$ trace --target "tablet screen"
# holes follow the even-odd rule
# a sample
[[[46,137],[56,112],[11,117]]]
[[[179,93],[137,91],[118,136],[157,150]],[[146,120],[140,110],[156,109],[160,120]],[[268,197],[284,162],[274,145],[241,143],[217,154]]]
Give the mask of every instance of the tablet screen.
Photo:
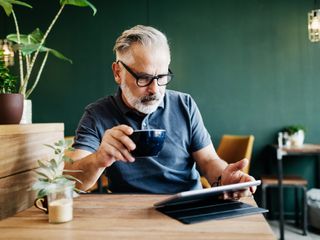
[[[257,186],[261,184],[261,180],[255,180],[257,181],[252,181],[248,182],[225,185],[216,187],[197,190],[194,190],[182,192],[175,194],[161,201],[155,203],[154,205],[155,207],[159,207],[187,202],[198,201],[196,200],[207,198],[221,195],[228,192],[233,192],[246,189],[247,188],[253,186]]]

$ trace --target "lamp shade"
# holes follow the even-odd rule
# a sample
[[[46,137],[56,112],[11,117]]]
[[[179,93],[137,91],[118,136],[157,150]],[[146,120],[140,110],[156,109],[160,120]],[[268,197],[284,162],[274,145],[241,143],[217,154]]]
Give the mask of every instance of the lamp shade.
[[[312,42],[319,42],[320,40],[320,9],[315,9],[317,10],[313,10],[308,13],[308,26],[309,40]]]
[[[14,63],[14,52],[12,44],[13,43],[5,39],[4,40],[0,39],[0,50],[2,50],[3,54],[3,60],[5,64],[5,66],[12,66]]]

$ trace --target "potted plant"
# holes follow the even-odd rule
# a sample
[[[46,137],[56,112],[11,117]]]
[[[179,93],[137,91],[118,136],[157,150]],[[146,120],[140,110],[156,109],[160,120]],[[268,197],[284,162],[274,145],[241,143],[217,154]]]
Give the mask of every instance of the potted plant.
[[[291,146],[295,147],[299,147],[303,146],[305,135],[306,129],[304,126],[300,125],[292,125],[285,127],[283,130],[284,137],[286,140],[286,146],[290,147]]]
[[[53,150],[54,157],[49,160],[38,160],[38,167],[35,171],[37,178],[33,185],[31,189],[37,191],[37,198],[41,198],[46,196],[53,190],[55,185],[68,185],[72,184],[76,181],[81,183],[81,181],[71,175],[67,174],[69,172],[83,172],[80,170],[64,170],[64,162],[72,162],[73,160],[65,155],[65,151],[73,151],[73,148],[69,147],[71,142],[63,140],[60,140],[53,145],[49,145],[45,144],[45,145]],[[75,188],[73,189],[79,192],[81,191]]]
[[[25,102],[24,112],[23,114],[22,123],[31,123],[31,100],[29,100],[30,95],[34,90],[38,83],[47,60],[49,53],[63,60],[69,61],[71,64],[72,61],[56,50],[45,46],[46,40],[54,25],[64,9],[66,5],[70,5],[80,7],[90,7],[93,11],[94,16],[96,12],[96,7],[87,0],[60,0],[60,8],[49,25],[44,35],[39,28],[37,28],[29,34],[22,34],[20,31],[18,20],[15,14],[14,7],[16,5],[32,8],[33,7],[24,1],[12,0],[0,0],[0,5],[4,10],[7,16],[12,16],[14,21],[16,33],[7,35],[7,39],[16,43],[17,45],[19,60],[19,67],[20,83],[19,92],[24,96]],[[44,54],[38,69],[34,71],[36,62],[40,53]],[[31,76],[35,76],[35,78],[31,80]]]
[[[34,203],[35,206],[40,209],[49,214],[49,223],[61,223],[71,221],[73,218],[73,201],[74,191],[81,191],[75,188],[75,181],[82,182],[74,177],[66,173],[71,172],[83,172],[79,170],[64,170],[64,162],[72,162],[72,160],[64,154],[66,150],[71,151],[74,150],[68,146],[71,144],[67,141],[61,140],[51,145],[45,145],[53,150],[55,156],[49,160],[38,160],[39,167],[35,171],[37,176],[37,180],[34,183],[31,189],[37,191],[37,197]]]
[[[0,124],[17,124],[20,122],[23,110],[23,95],[16,92],[16,85],[17,81],[16,77],[11,74],[3,59],[3,52],[4,51],[0,50],[0,107]]]

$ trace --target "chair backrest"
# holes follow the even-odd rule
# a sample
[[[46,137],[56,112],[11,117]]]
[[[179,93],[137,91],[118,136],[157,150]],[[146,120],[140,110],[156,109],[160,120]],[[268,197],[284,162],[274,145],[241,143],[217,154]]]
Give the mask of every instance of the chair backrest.
[[[246,157],[249,161],[248,165],[242,171],[249,174],[250,162],[252,154],[254,140],[254,136],[252,135],[245,136],[235,135],[223,135],[219,145],[217,149],[217,155],[224,160],[229,163],[233,163],[238,161]]]

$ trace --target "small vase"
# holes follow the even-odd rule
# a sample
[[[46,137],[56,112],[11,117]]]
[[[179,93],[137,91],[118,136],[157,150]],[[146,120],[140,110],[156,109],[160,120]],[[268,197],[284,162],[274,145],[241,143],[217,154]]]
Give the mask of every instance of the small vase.
[[[290,136],[291,140],[291,145],[295,147],[302,147],[304,142],[305,135],[303,130],[300,130],[294,133],[294,134]]]
[[[32,122],[32,101],[28,99],[24,99],[23,105],[24,105],[22,117],[20,123],[21,124],[31,124]]]
[[[22,115],[23,109],[23,95],[21,94],[0,94],[0,124],[19,124]]]

